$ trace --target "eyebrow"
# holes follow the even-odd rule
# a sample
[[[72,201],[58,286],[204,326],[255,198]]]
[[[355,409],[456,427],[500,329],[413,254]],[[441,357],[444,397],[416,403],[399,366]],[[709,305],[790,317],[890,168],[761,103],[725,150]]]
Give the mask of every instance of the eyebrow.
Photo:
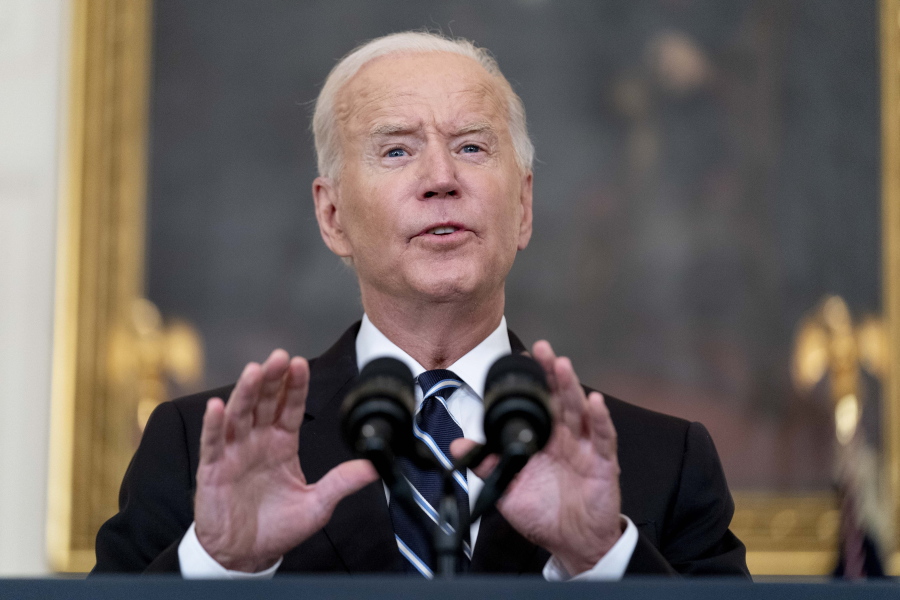
[[[473,133],[485,133],[494,134],[495,130],[491,123],[484,121],[476,122],[464,126],[458,129],[453,133],[454,137],[460,136]]]
[[[408,135],[416,133],[419,129],[418,125],[395,123],[387,123],[374,126],[370,132],[370,137],[381,137],[401,135]],[[484,121],[480,121],[465,125],[455,130],[452,134],[453,138],[474,133],[485,133],[494,134],[495,130],[491,123]]]
[[[413,133],[419,128],[414,125],[411,125],[399,123],[384,123],[384,124],[373,127],[369,134],[372,137],[382,137],[392,135],[405,135]]]

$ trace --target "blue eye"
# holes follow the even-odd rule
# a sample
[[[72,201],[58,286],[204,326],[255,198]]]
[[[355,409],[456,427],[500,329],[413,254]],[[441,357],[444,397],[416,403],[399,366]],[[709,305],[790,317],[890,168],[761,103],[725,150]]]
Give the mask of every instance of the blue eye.
[[[481,151],[480,147],[474,144],[468,144],[462,147],[462,152],[465,153],[476,153]]]
[[[401,157],[405,155],[406,155],[406,151],[400,148],[395,148],[388,151],[387,156],[392,158],[397,157]]]

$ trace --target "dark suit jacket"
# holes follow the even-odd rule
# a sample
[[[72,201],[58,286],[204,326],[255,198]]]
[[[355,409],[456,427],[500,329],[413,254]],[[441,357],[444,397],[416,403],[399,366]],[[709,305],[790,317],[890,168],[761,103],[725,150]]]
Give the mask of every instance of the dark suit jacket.
[[[637,525],[640,538],[626,573],[747,575],[744,545],[728,530],[734,507],[712,440],[703,426],[643,409],[607,396],[606,401],[618,434],[618,454],[621,471],[622,511]],[[193,519],[193,496],[199,457],[199,440],[206,399],[216,396],[228,399],[233,385],[164,403],[154,411],[122,483],[119,512],[102,526],[96,540],[97,563],[92,573],[117,572],[179,572],[177,547]],[[382,483],[378,481],[341,501],[325,528],[286,554],[278,572],[330,572],[349,573],[402,571],[402,558],[396,546]],[[306,478],[313,483],[338,463],[353,458],[341,439],[339,406],[352,380],[358,373],[354,346],[359,323],[355,324],[326,353],[310,362],[311,376],[306,413],[299,440],[299,456]],[[540,573],[550,554],[521,537],[495,509],[483,517],[471,564],[472,572]],[[510,332],[513,352],[525,350],[521,342]]]

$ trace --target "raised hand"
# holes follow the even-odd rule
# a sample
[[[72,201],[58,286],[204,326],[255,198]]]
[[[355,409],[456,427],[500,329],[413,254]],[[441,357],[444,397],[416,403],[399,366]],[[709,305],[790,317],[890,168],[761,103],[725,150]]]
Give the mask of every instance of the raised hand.
[[[497,507],[513,527],[529,540],[551,552],[571,575],[591,569],[621,537],[619,471],[616,448],[616,433],[602,395],[596,392],[586,396],[568,358],[556,356],[548,342],[540,341],[533,345],[533,356],[545,370],[552,395],[552,409],[555,417],[553,433],[546,447],[533,456],[512,482]],[[460,456],[469,450],[474,442],[458,439],[453,445],[453,454]],[[475,472],[483,479],[496,464],[496,457],[489,457]]]
[[[246,366],[227,404],[217,397],[208,401],[203,421],[195,503],[196,535],[207,553],[227,569],[251,572],[261,571],[275,564],[283,554],[311,536],[325,525],[340,500],[378,478],[369,461],[354,460],[336,466],[313,485],[306,482],[298,457],[298,438],[304,414],[310,368],[304,358],[290,358],[284,350],[275,350],[262,365],[251,363]]]

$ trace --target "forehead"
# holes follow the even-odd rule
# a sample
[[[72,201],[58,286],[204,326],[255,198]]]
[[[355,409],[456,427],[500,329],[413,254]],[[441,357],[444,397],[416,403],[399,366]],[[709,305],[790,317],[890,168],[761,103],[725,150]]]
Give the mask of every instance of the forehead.
[[[377,58],[364,65],[339,93],[335,107],[335,115],[344,133],[353,136],[369,132],[380,124],[401,121],[411,124],[433,124],[437,126],[462,126],[476,121],[493,123],[499,129],[505,125],[506,107],[501,81],[486,71],[475,59],[447,52],[429,52],[412,54],[393,54]]]

